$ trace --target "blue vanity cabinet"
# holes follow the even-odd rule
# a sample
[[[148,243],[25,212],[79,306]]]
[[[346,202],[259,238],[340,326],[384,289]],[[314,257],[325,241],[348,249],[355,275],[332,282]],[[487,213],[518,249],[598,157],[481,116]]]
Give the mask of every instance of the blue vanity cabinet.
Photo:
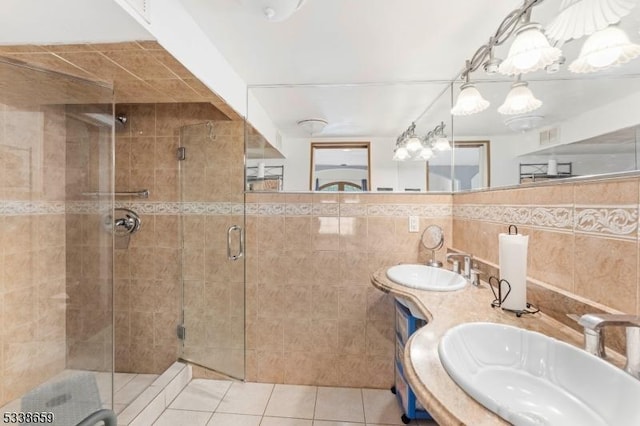
[[[425,320],[412,316],[410,310],[402,304],[396,300],[395,303],[395,323],[396,339],[395,362],[395,375],[394,386],[390,389],[396,396],[403,410],[402,420],[406,425],[413,419],[432,419],[428,412],[424,409],[416,399],[415,394],[409,385],[404,375],[403,362],[404,352],[404,348],[410,336],[421,327],[427,324]]]

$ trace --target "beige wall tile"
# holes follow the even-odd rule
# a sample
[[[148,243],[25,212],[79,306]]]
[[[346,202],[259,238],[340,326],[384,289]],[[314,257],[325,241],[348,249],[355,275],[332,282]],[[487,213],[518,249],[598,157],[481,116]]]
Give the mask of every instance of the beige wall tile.
[[[575,264],[574,235],[569,233],[560,233],[556,232],[531,229],[528,233],[529,235],[528,260],[528,275],[545,282],[568,291],[575,292],[573,276],[574,272],[571,266]]]
[[[625,179],[621,180],[605,181],[587,183],[579,183],[575,184],[575,203],[579,205],[592,204],[599,205],[634,204],[638,204],[638,179]]]
[[[368,239],[367,240],[368,227],[367,229],[368,221],[366,217],[344,217],[340,216],[340,250],[344,252],[366,252]],[[349,197],[348,200],[358,199]]]
[[[632,242],[576,235],[575,240],[575,290],[577,294],[599,303],[624,312],[636,312],[638,304],[637,295],[637,256],[633,255],[634,251],[637,247],[637,242]]]
[[[285,243],[284,246],[285,250],[298,251],[307,251],[311,249],[311,218],[306,216],[289,216],[285,218],[285,234],[284,239]]]

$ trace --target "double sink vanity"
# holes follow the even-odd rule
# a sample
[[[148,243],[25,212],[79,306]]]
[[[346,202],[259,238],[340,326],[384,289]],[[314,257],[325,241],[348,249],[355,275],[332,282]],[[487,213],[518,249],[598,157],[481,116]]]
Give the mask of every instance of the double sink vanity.
[[[624,358],[611,353],[606,360],[581,349],[585,341],[583,335],[541,312],[518,317],[512,312],[492,307],[493,294],[487,282],[476,281],[474,286],[462,275],[445,269],[422,265],[399,265],[372,273],[371,282],[376,288],[391,294],[417,318],[422,318],[426,323],[409,338],[403,350],[402,371],[419,402],[439,425],[497,425],[504,424],[527,425],[640,425],[640,380],[623,370]],[[594,316],[584,315],[579,323],[585,327],[587,346],[602,346],[602,339],[593,341],[593,337],[601,337],[600,326],[605,322],[594,320]],[[636,327],[637,318],[626,318],[630,323],[614,321],[614,325],[632,325],[627,329],[628,351],[634,350]],[[634,362],[639,361],[629,357],[626,369],[635,369]]]

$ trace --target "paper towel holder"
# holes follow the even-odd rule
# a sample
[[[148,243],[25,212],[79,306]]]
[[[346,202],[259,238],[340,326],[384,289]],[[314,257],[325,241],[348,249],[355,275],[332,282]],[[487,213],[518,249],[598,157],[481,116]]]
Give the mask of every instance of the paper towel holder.
[[[511,291],[511,286],[509,282],[505,279],[499,279],[494,276],[489,276],[489,286],[494,296],[494,300],[490,303],[492,308],[500,307],[502,310],[515,313],[516,317],[520,317],[524,314],[534,314],[539,312],[540,310],[532,304],[527,302],[525,310],[515,310],[509,309],[502,307],[502,303],[506,300]],[[502,294],[502,285],[505,284],[507,288],[507,290],[503,296]],[[494,288],[494,283],[497,287],[497,294]]]
[[[490,303],[493,308],[500,307],[511,291],[511,286],[509,282],[505,279],[500,279],[494,276],[489,276],[489,286],[494,296],[494,300]],[[507,290],[503,298],[502,293],[502,284],[506,284]],[[497,287],[497,294],[494,288],[494,282]]]

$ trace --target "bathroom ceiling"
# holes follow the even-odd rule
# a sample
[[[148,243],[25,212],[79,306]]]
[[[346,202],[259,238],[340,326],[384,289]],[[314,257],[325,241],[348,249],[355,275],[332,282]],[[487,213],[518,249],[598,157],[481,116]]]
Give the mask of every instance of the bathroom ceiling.
[[[321,136],[339,137],[378,136],[397,136],[432,103],[462,69],[465,61],[496,29],[507,13],[521,5],[523,0],[452,0],[445,2],[418,0],[308,0],[290,19],[280,22],[269,22],[261,16],[249,12],[243,5],[247,0],[182,0],[184,6],[245,82],[282,134],[289,137],[309,137],[296,123],[299,119],[326,118],[330,124]],[[596,88],[592,96],[584,96],[585,83],[530,84],[537,97],[544,100],[547,125],[585,111],[631,92],[623,81]],[[510,133],[504,124],[504,118],[497,114],[494,120],[480,115],[468,119],[456,128],[470,135]],[[451,95],[448,91],[430,112],[430,116],[419,130],[425,132],[443,120],[447,121]],[[560,6],[560,0],[549,0],[534,9],[531,20],[548,24]],[[497,90],[484,96],[492,97],[492,109],[501,104],[509,89],[509,79],[500,76],[501,83],[495,86]],[[572,79],[576,77],[564,70],[557,74],[534,73],[531,80]],[[639,7],[628,20],[632,40],[639,42]],[[577,55],[583,40],[564,45],[563,49],[569,61]],[[624,67],[603,74],[640,73],[639,60]],[[497,56],[504,58],[510,42],[497,49]],[[480,69],[471,76],[475,79],[488,79]],[[251,122],[251,106],[247,115]]]

